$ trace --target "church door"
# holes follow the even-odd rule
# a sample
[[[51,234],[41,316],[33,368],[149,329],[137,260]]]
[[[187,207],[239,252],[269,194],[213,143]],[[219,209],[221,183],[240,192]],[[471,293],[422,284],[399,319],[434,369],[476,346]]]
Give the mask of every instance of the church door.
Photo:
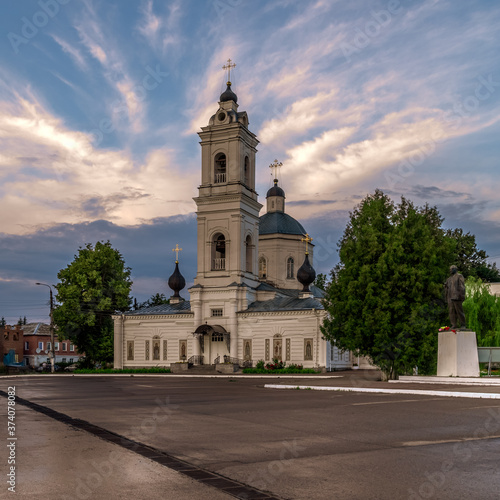
[[[274,339],[273,340],[273,359],[277,359],[282,362],[282,339],[280,338],[276,338]]]

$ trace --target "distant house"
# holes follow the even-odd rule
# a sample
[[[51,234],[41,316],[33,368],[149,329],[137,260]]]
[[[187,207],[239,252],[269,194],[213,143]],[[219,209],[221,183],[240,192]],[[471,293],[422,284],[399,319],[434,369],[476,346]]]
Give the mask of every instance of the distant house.
[[[15,349],[15,361],[20,363],[23,359],[23,329],[20,325],[12,326],[7,325],[0,327],[0,366],[3,366],[3,359],[4,355],[8,354],[11,349]]]
[[[50,335],[50,326],[43,323],[29,323],[23,327],[24,333],[24,345],[23,356],[29,366],[36,368],[45,363],[50,363],[51,338]],[[75,345],[69,340],[61,340],[60,342],[56,333],[54,339],[55,363],[76,363],[82,355],[78,353]]]

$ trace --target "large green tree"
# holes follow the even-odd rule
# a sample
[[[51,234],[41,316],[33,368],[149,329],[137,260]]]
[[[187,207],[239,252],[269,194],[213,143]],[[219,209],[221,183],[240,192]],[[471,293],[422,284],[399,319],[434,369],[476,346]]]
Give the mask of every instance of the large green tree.
[[[113,324],[111,316],[115,312],[128,310],[130,306],[130,290],[132,283],[130,276],[130,268],[126,267],[122,256],[118,250],[112,248],[110,241],[98,242],[94,245],[90,244],[80,248],[72,263],[58,273],[59,283],[55,286],[57,290],[56,300],[59,305],[54,309],[54,321],[58,328],[59,336],[71,339],[77,347],[79,351],[85,353],[86,361],[90,365],[97,361],[113,361]]]
[[[381,368],[388,378],[396,378],[398,374],[409,373],[417,365],[422,372],[433,370],[437,347],[437,331],[446,313],[442,292],[449,266],[453,261],[455,244],[441,229],[442,220],[436,208],[427,206],[417,207],[403,197],[398,205],[378,189],[373,195],[369,195],[351,212],[349,222],[339,243],[340,262],[331,273],[332,279],[327,288],[324,304],[328,314],[322,329],[325,338],[335,343],[340,348],[368,357]]]
[[[488,256],[484,250],[478,249],[474,235],[469,232],[465,234],[461,228],[446,230],[446,235],[450,237],[456,242],[454,262],[465,278],[472,276],[488,282],[496,282],[500,281],[500,273],[495,264],[491,264],[487,262]]]

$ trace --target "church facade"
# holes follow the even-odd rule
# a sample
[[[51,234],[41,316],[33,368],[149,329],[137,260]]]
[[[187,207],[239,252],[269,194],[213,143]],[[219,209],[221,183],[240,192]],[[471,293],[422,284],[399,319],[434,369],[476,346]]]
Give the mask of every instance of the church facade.
[[[169,304],[145,308],[114,316],[114,368],[166,366],[180,362],[188,365],[228,363],[250,366],[260,360],[268,362],[277,358],[289,364],[301,364],[306,368],[332,369],[351,366],[350,353],[340,353],[322,338],[320,329],[325,313],[321,302],[322,291],[311,285],[316,275],[312,266],[314,248],[303,226],[285,212],[285,193],[276,178],[266,197],[266,214],[259,216],[261,208],[255,188],[255,174],[257,138],[249,129],[247,112],[238,110],[237,97],[228,81],[227,89],[220,97],[218,110],[199,134],[201,141],[201,183],[198,196],[194,200],[197,206],[197,273],[189,292],[190,300],[183,300],[179,293],[185,285],[177,259],[174,273],[168,281],[174,292]]]

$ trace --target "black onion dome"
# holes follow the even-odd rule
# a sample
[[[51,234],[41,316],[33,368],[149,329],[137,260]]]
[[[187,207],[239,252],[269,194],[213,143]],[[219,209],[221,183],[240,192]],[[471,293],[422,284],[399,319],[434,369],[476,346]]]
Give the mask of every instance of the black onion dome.
[[[174,292],[173,297],[180,297],[179,292],[185,287],[186,283],[184,278],[179,270],[178,262],[176,262],[175,270],[168,280],[168,285]]]
[[[229,83],[228,81],[226,90],[220,95],[220,102],[224,102],[233,101],[237,104],[237,95],[232,91],[230,81]]]
[[[285,193],[283,189],[278,186],[278,180],[276,179],[275,178],[273,187],[270,188],[267,193],[266,198],[272,197],[275,196],[285,197]]]
[[[309,285],[313,283],[316,277],[316,273],[314,269],[310,264],[308,254],[306,253],[304,262],[297,272],[297,279],[303,286],[303,292],[309,292]]]

